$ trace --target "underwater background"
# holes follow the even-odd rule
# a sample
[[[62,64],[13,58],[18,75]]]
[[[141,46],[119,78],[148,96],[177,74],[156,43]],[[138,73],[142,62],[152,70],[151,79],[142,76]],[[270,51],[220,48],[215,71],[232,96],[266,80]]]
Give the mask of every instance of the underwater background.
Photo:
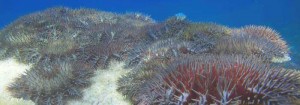
[[[156,21],[163,21],[172,16],[179,13],[182,13],[187,16],[187,19],[196,22],[211,22],[224,25],[230,27],[241,27],[247,25],[258,25],[267,26],[275,30],[280,33],[289,46],[291,54],[292,62],[289,62],[288,67],[300,69],[300,57],[300,12],[300,0],[216,0],[191,0],[187,1],[183,0],[138,0],[140,1],[132,0],[89,0],[85,1],[77,0],[41,0],[43,1],[31,0],[22,1],[16,0],[0,0],[0,28],[3,28],[22,16],[38,11],[44,10],[48,8],[62,6],[75,9],[78,8],[90,8],[104,11],[120,13],[137,12],[148,15]]]
[[[51,0],[37,1],[33,0],[21,1],[14,0],[8,1],[0,0],[0,94],[0,105],[32,105],[57,104],[62,105],[66,104],[73,105],[123,105],[136,104],[140,105],[149,104],[164,104],[178,102],[177,104],[192,103],[255,104],[275,104],[291,103],[300,104],[300,22],[300,0],[262,0],[221,0],[217,1],[203,0],[168,0],[136,1],[130,0],[122,1],[112,0],[108,1],[100,0],[91,0],[85,1],[75,0],[71,1],[65,0],[55,1]]]

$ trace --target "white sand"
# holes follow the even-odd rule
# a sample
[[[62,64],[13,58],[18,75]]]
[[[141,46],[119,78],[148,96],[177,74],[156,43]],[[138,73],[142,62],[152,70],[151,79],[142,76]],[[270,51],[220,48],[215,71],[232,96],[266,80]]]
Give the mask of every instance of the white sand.
[[[121,75],[125,74],[130,70],[125,70],[122,68],[124,64],[125,63],[116,62],[112,62],[110,68],[109,66],[108,70],[97,70],[94,77],[91,78],[92,83],[91,87],[88,88],[83,90],[83,93],[84,95],[82,100],[71,101],[67,104],[72,105],[130,105],[130,103],[128,101],[124,100],[125,97],[116,91],[117,87],[117,81],[121,76]]]
[[[13,98],[10,94],[6,89],[6,88],[9,84],[13,82],[13,80],[22,74],[27,70],[31,67],[30,66],[22,64],[17,63],[14,59],[7,59],[9,60],[0,61],[0,96],[0,105],[34,105],[34,103],[32,101],[19,99],[15,98]]]

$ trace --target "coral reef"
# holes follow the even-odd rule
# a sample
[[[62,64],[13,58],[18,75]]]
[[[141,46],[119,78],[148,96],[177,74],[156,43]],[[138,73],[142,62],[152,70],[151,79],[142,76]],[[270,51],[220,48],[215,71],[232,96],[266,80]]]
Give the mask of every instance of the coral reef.
[[[292,70],[287,70],[276,63],[286,62],[290,60],[288,46],[276,31],[268,27],[251,25],[240,28],[232,28],[212,23],[198,23],[187,20],[185,15],[180,13],[162,22],[156,22],[148,16],[138,13],[119,14],[89,9],[73,9],[62,7],[57,7],[23,16],[0,31],[0,60],[14,58],[20,63],[33,66],[16,79],[6,88],[16,100],[26,101],[30,100],[38,105],[61,104],[114,104],[156,104],[190,104],[194,103],[201,104],[232,104],[236,103],[243,104],[293,104],[300,101],[299,95],[300,80],[299,73]],[[102,96],[111,101],[101,100]]]

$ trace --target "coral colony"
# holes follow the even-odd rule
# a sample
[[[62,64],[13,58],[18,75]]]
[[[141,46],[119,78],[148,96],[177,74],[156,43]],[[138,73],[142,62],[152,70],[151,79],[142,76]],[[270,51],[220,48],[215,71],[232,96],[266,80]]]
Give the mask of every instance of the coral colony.
[[[116,61],[124,63],[123,69],[130,68],[127,72],[118,77],[116,82],[117,86],[116,91],[124,96],[132,104],[144,105],[169,104],[188,105],[192,104],[203,105],[215,104],[222,105],[242,104],[247,105],[262,105],[299,104],[300,90],[300,76],[299,72],[275,65],[290,60],[288,47],[277,32],[268,27],[251,25],[240,28],[232,28],[212,23],[196,23],[187,20],[185,15],[181,13],[162,22],[156,22],[147,16],[137,13],[118,14],[88,9],[72,9],[60,7],[31,14],[20,18],[0,31],[0,59],[15,58],[18,62],[32,65],[31,69],[11,83],[7,88],[13,97],[32,101],[39,105],[63,105],[74,99],[79,100],[83,98],[83,90],[89,88],[93,83],[91,79],[108,68]]]

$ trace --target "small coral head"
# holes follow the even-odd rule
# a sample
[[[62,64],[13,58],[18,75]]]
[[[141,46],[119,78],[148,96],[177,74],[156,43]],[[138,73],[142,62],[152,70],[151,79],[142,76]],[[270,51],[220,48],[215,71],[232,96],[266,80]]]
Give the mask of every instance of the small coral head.
[[[224,62],[215,61],[211,62],[203,62],[199,60],[190,61],[178,63],[169,68],[166,73],[160,74],[152,80],[146,84],[144,89],[150,89],[151,94],[147,94],[152,98],[145,99],[141,99],[143,103],[148,101],[155,104],[167,103],[188,104],[218,104],[222,105],[237,104],[251,104],[253,105],[269,103],[281,103],[281,99],[289,97],[291,93],[296,91],[294,80],[297,79],[297,75],[291,75],[295,72],[291,71],[283,70],[266,67],[266,65],[256,64],[252,64],[248,61]]]

